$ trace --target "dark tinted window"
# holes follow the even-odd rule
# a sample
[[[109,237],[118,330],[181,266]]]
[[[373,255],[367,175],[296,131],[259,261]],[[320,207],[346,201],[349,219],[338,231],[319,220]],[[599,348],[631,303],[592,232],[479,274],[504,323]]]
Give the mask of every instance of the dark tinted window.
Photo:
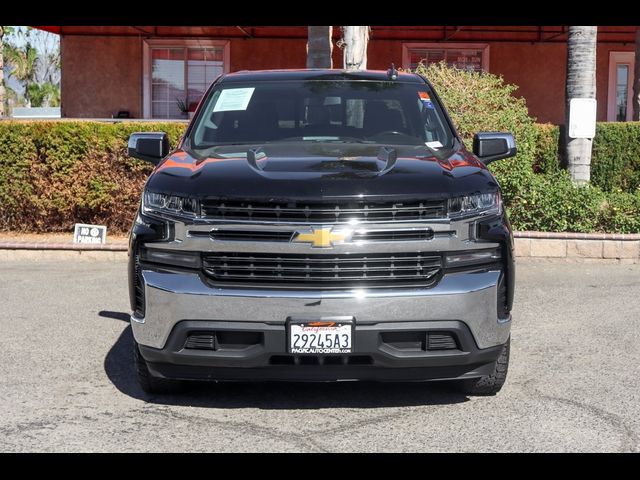
[[[314,80],[310,81],[259,82],[251,84],[223,84],[211,91],[190,137],[191,148],[202,149],[224,144],[259,144],[268,142],[303,141],[353,142],[415,145],[427,143],[437,148],[452,146],[453,136],[440,108],[426,84],[373,81]]]

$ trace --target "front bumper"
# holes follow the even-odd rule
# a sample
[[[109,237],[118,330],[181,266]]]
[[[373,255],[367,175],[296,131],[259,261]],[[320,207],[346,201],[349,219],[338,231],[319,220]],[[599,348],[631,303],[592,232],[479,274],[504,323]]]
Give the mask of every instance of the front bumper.
[[[416,322],[384,322],[371,325],[355,325],[354,353],[349,355],[303,356],[285,354],[286,332],[284,326],[265,323],[198,321],[182,321],[175,326],[164,348],[160,349],[140,346],[141,353],[153,375],[165,378],[195,380],[289,380],[301,381],[370,380],[394,381],[468,378],[491,374],[502,347],[501,345],[478,350],[467,326],[460,321]],[[447,332],[456,339],[456,348],[447,350],[428,350],[410,342],[394,342],[390,335],[411,333]],[[225,333],[232,333],[237,338],[250,338],[251,344],[240,344],[237,339],[231,344],[222,345],[216,351],[184,348],[190,334],[215,333],[222,339]]]
[[[131,237],[129,274],[132,308],[136,313],[131,319],[133,334],[153,374],[170,378],[335,380],[341,378],[390,380],[471,377],[490,374],[502,347],[509,339],[514,276],[511,235],[507,219],[503,216],[468,222],[428,224],[437,234],[434,239],[420,245],[419,250],[427,252],[462,251],[503,246],[504,264],[462,271],[446,271],[434,286],[427,288],[384,288],[332,290],[296,290],[213,286],[201,271],[144,263],[138,266],[134,259],[140,245],[152,248],[197,252],[230,252],[243,251],[275,254],[309,252],[309,246],[287,243],[213,241],[209,238],[187,235],[187,227],[178,223],[173,230],[160,223],[136,223]],[[351,316],[355,325],[354,354],[335,358],[293,356],[287,353],[287,318],[317,319]],[[459,347],[454,351],[397,351],[387,348],[382,340],[385,333],[398,331],[449,332],[455,335]],[[242,349],[211,351],[187,349],[184,341],[189,332],[258,332],[261,342]],[[389,244],[368,244],[366,249],[374,251],[415,252],[417,242],[406,241]],[[351,253],[354,247],[344,243],[333,248],[332,253]]]
[[[317,291],[307,291],[219,288],[213,288],[197,273],[146,270],[142,269],[146,303],[145,318],[132,317],[133,334],[139,344],[160,349],[164,347],[171,332],[177,323],[184,320],[199,320],[257,322],[284,327],[287,317],[317,318],[348,315],[354,317],[356,325],[370,325],[382,322],[437,321],[450,320],[460,321],[468,326],[477,345],[481,349],[505,343],[509,335],[510,322],[499,319],[497,309],[497,289],[501,273],[497,270],[471,273],[446,273],[435,287],[420,289]]]

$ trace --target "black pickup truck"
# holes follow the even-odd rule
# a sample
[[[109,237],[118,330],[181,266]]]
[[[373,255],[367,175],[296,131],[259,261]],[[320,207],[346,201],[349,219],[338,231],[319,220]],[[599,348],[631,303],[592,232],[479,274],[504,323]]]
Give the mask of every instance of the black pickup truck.
[[[129,139],[129,154],[156,164],[144,188],[142,201],[131,231],[129,277],[136,365],[141,386],[147,393],[174,390],[188,380],[278,380],[323,381],[346,380],[451,380],[467,394],[494,394],[501,389],[507,375],[514,282],[513,238],[497,181],[485,165],[516,154],[515,141],[510,133],[482,132],[475,136],[471,153],[465,147],[432,86],[421,76],[394,71],[311,70],[244,72],[222,75],[211,85],[176,150],[170,151],[165,133],[134,133]]]

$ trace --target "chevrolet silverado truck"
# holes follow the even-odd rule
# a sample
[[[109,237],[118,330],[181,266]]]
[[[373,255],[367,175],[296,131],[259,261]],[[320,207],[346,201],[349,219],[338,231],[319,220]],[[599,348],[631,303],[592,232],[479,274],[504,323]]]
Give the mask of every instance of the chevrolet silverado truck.
[[[514,291],[513,239],[498,183],[487,167],[490,162],[517,154],[513,136],[509,133],[481,132],[474,136],[472,152],[467,150],[430,82],[415,74],[399,73],[393,67],[388,71],[292,70],[241,72],[222,75],[209,87],[176,149],[171,151],[166,133],[134,133],[129,137],[128,155],[156,164],[147,181],[130,235],[128,271],[135,359],[141,389],[151,393],[174,391],[190,380],[332,381],[345,380],[404,381],[449,380],[468,395],[496,394],[505,382],[509,358],[511,313]]]

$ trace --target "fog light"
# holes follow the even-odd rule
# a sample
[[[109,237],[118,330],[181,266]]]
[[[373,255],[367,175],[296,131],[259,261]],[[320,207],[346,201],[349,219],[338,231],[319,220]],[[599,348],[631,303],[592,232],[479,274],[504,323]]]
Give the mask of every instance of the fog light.
[[[447,255],[445,258],[447,267],[454,267],[471,265],[487,263],[491,263],[501,259],[500,249],[493,249],[489,250],[481,250],[455,253]]]

